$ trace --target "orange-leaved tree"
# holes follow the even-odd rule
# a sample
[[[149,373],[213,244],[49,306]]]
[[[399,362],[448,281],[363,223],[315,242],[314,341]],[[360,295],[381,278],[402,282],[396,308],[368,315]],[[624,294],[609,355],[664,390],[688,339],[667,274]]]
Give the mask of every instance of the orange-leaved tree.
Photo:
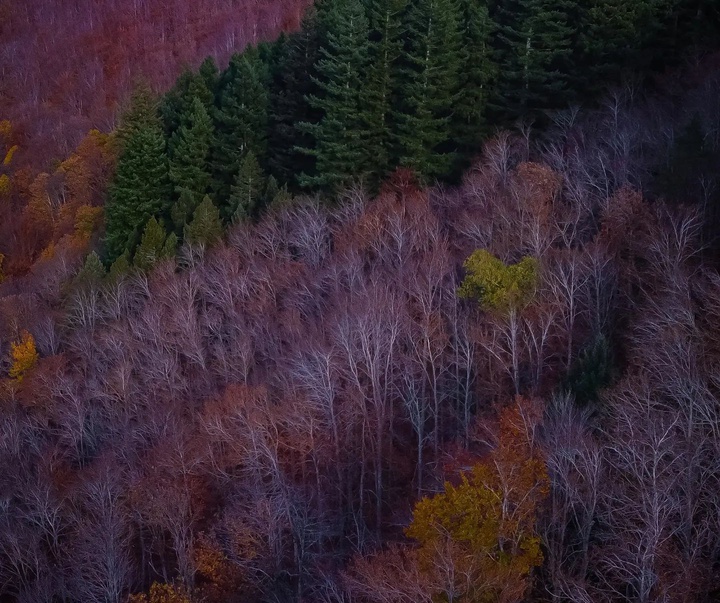
[[[419,501],[414,510],[413,520],[405,533],[419,542],[418,557],[421,571],[428,579],[436,596],[446,601],[514,603],[523,599],[530,585],[532,570],[541,564],[543,559],[536,523],[539,507],[548,494],[549,482],[545,464],[539,449],[534,444],[534,432],[541,419],[542,409],[538,402],[518,397],[514,403],[501,411],[497,432],[497,444],[486,461],[476,465],[469,474],[463,475],[460,485],[445,484],[445,492]]]
[[[36,349],[34,338],[29,332],[23,331],[20,336],[20,340],[11,344],[11,351],[12,365],[9,372],[9,376],[19,382],[21,382],[28,371],[32,369],[38,361],[39,355]]]

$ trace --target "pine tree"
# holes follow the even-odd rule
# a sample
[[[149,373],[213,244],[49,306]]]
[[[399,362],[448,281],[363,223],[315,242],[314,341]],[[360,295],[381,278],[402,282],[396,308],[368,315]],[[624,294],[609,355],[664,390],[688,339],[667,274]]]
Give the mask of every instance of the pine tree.
[[[168,208],[170,201],[170,191],[165,144],[160,121],[155,112],[155,107],[144,92],[136,97],[124,119],[120,131],[121,150],[114,179],[110,186],[108,202],[106,206],[106,224],[105,247],[106,260],[111,263],[126,250],[132,252],[147,221],[151,216],[160,214]]]
[[[209,245],[219,240],[222,236],[222,225],[218,209],[213,203],[209,196],[205,197],[195,210],[192,221],[185,227],[185,242],[195,245]]]
[[[487,6],[474,0],[460,0],[463,19],[462,58],[463,63],[460,72],[460,92],[453,117],[455,139],[460,142],[465,152],[473,153],[478,151],[484,135],[487,130],[486,119],[487,107],[493,85],[497,76],[497,67],[494,56],[494,51],[490,43],[496,26],[490,17]]]
[[[401,92],[402,106],[398,130],[401,164],[414,170],[423,177],[432,178],[448,173],[455,159],[450,119],[458,98],[461,61],[461,27],[458,0],[419,0],[410,4],[406,17],[407,39],[402,57],[404,73]]]
[[[212,148],[213,168],[213,189],[218,200],[224,200],[228,198],[233,179],[239,170],[243,156],[251,150],[259,160],[264,161],[267,150],[267,141],[269,98],[269,75],[267,65],[263,62],[257,49],[249,48],[241,55],[234,55],[223,77],[223,86],[219,95],[219,106],[215,113],[216,132]]]
[[[97,287],[103,280],[106,275],[105,267],[97,253],[93,251],[88,255],[84,264],[73,280],[73,285],[77,287]]]
[[[179,198],[174,204],[171,210],[171,219],[175,232],[182,234],[183,230],[185,226],[191,218],[194,211],[198,204],[196,197],[190,189],[181,189]]]
[[[194,99],[199,99],[207,111],[208,115],[212,115],[215,99],[215,92],[218,85],[218,69],[213,59],[210,57],[203,62],[198,73],[194,73],[188,69],[184,70],[178,78],[174,86],[164,97],[160,106],[160,111],[163,121],[165,134],[168,141],[168,151],[171,158],[174,152],[174,136],[183,123],[183,118],[191,112]]]
[[[310,105],[323,111],[323,115],[319,122],[301,124],[302,128],[313,136],[315,143],[313,148],[305,148],[305,152],[315,157],[317,173],[313,175],[303,174],[298,178],[303,187],[319,187],[328,192],[336,192],[364,173],[367,168],[364,161],[367,155],[367,128],[362,117],[362,93],[369,61],[369,26],[361,0],[337,0],[322,14],[323,26],[326,31],[317,64],[319,95],[310,97]]]
[[[576,8],[576,3],[571,0],[501,0],[497,12],[498,33],[496,37],[498,45],[498,64],[500,77],[494,102],[496,113],[506,119],[512,119],[533,112],[566,105],[570,99],[567,91],[574,32],[571,22],[571,16]]]
[[[205,107],[199,99],[195,98],[192,104],[190,113],[183,117],[183,123],[173,137],[175,150],[170,162],[169,173],[175,192],[179,194],[185,189],[191,192],[195,201],[199,202],[209,189],[211,179],[208,164],[210,146],[213,135],[213,126]]]
[[[368,129],[366,146],[367,154],[365,161],[370,173],[370,183],[374,189],[397,163],[393,133],[395,126],[394,105],[396,101],[398,60],[401,54],[403,29],[402,16],[408,0],[370,0],[368,12],[370,20],[370,44],[369,48],[370,64],[362,98],[363,114]]]
[[[582,54],[574,77],[580,80],[588,93],[596,93],[609,84],[620,79],[621,70],[639,64],[643,35],[639,29],[649,16],[647,2],[643,0],[593,0],[588,3],[583,16],[583,24],[580,30],[580,48]]]
[[[131,266],[129,252],[126,250],[113,262],[108,271],[108,280],[111,282],[116,282],[125,275],[129,273],[131,269]]]
[[[165,243],[167,238],[165,230],[161,224],[152,216],[147,223],[143,233],[141,242],[136,251],[133,261],[133,265],[141,270],[149,270],[159,261],[169,257],[166,253]]]
[[[234,222],[257,216],[265,187],[265,178],[254,154],[251,150],[246,155],[238,172],[227,207],[226,216]]]
[[[307,13],[298,32],[291,34],[281,49],[275,77],[271,86],[270,103],[270,117],[268,145],[268,163],[270,170],[280,180],[297,188],[296,175],[303,173],[311,176],[315,174],[315,157],[299,149],[314,149],[314,138],[310,133],[297,127],[301,123],[317,123],[322,115],[321,111],[311,105],[308,99],[319,94],[316,78],[315,66],[318,59],[319,45],[319,29],[317,9],[313,7]]]

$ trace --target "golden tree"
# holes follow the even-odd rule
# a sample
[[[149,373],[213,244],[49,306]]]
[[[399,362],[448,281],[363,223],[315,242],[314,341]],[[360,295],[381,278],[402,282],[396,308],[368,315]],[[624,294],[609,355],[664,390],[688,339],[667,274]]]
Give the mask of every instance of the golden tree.
[[[487,461],[476,465],[468,475],[463,475],[460,485],[445,484],[445,492],[419,501],[414,510],[413,520],[405,533],[419,542],[418,557],[421,571],[428,579],[436,595],[452,601],[513,603],[522,599],[529,588],[532,569],[542,563],[543,558],[535,525],[538,507],[548,495],[549,481],[544,461],[533,445],[534,430],[541,417],[540,404],[519,397],[514,404],[504,409],[500,415],[496,448],[491,453]]]
[[[10,377],[19,382],[21,382],[29,370],[31,370],[37,363],[39,355],[36,349],[34,338],[29,332],[23,330],[19,341],[11,344],[11,351],[12,365],[9,372]]]

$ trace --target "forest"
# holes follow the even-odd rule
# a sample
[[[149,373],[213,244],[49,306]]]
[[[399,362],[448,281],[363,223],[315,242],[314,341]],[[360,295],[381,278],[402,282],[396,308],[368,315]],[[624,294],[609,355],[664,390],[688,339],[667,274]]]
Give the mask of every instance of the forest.
[[[126,4],[75,2],[73,10],[0,2],[4,40],[35,40],[30,50],[0,41],[7,58],[0,94],[0,367],[0,601],[10,603],[541,603],[702,603],[720,598],[720,241],[720,9],[713,0],[317,0],[312,7],[205,0],[194,5],[146,0]],[[14,85],[37,62],[57,44],[71,44],[89,31],[123,73],[91,86],[78,59],[74,79],[48,66],[49,77]],[[73,26],[46,41],[37,33],[70,15]],[[77,52],[105,61],[95,45]],[[163,45],[147,50],[162,29]],[[68,101],[78,119],[65,121]]]

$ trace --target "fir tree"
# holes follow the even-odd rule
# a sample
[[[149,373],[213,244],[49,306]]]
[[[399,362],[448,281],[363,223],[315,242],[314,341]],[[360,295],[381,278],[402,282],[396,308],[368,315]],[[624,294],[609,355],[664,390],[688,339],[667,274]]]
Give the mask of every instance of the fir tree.
[[[310,97],[310,104],[324,112],[319,122],[301,124],[302,128],[313,136],[315,145],[303,150],[316,158],[316,175],[302,174],[299,180],[301,185],[307,187],[318,187],[332,193],[337,191],[357,177],[361,176],[366,168],[364,160],[367,155],[367,128],[362,117],[362,89],[369,60],[368,22],[361,0],[336,0],[323,15],[323,25],[326,31],[317,66],[319,95]]]
[[[570,19],[577,4],[571,0],[503,0],[499,4],[496,20],[498,24],[498,58],[500,78],[494,103],[496,112],[504,118],[509,119],[541,110],[566,105],[570,99],[567,92],[574,32]]]
[[[486,116],[488,102],[494,82],[497,76],[497,68],[492,47],[490,43],[495,26],[490,17],[487,6],[474,0],[461,0],[461,6],[463,19],[462,56],[462,67],[460,71],[460,91],[453,119],[456,140],[461,143],[464,151],[471,153],[478,151],[484,135],[487,131]]]
[[[363,114],[367,127],[366,152],[365,162],[371,175],[370,184],[375,188],[397,162],[393,133],[395,126],[394,104],[397,100],[396,96],[398,60],[401,54],[403,29],[402,16],[406,6],[406,0],[371,0],[369,4],[370,30],[370,44],[369,48],[370,64],[362,98]]]
[[[161,214],[170,204],[170,191],[165,144],[160,121],[155,112],[155,107],[143,92],[133,103],[122,124],[120,138],[122,146],[115,175],[109,190],[109,198],[106,208],[106,224],[105,247],[106,260],[111,263],[126,250],[133,251],[143,227],[151,216]]]
[[[93,251],[88,255],[84,264],[73,280],[73,285],[77,287],[84,288],[96,287],[100,285],[106,275],[105,267],[97,253]]]
[[[129,253],[126,249],[112,264],[110,267],[107,275],[110,282],[116,282],[125,275],[130,272],[131,266]]]
[[[213,59],[209,57],[203,62],[198,73],[194,73],[188,69],[184,70],[178,78],[174,86],[164,97],[160,107],[160,111],[163,121],[165,134],[168,141],[168,151],[171,158],[174,153],[174,147],[176,140],[174,136],[183,124],[184,117],[191,112],[194,99],[200,100],[209,115],[212,114],[215,101],[215,93],[218,83],[218,70]]]
[[[150,270],[158,261],[170,257],[167,253],[165,246],[167,237],[163,226],[152,216],[147,223],[143,233],[141,242],[136,251],[133,261],[133,265],[141,270]]]
[[[401,94],[402,98],[402,112],[399,117],[398,136],[401,163],[425,177],[432,178],[445,174],[449,171],[455,159],[450,119],[457,100],[459,88],[459,71],[461,64],[461,36],[459,6],[456,0],[419,0],[410,4],[406,18],[407,26],[407,39],[402,58],[404,69]]]
[[[257,216],[265,187],[265,178],[254,154],[251,150],[246,156],[238,172],[235,183],[232,188],[232,193],[227,208],[226,217],[234,221],[242,220]]]
[[[173,137],[175,150],[170,162],[170,178],[176,194],[186,189],[192,193],[194,198],[198,203],[209,190],[210,182],[210,176],[208,162],[209,151],[213,133],[213,126],[205,107],[199,99],[195,98],[192,104],[190,113],[183,117],[183,124]]]
[[[316,9],[311,7],[304,19],[300,31],[292,34],[280,51],[276,75],[271,86],[270,103],[270,118],[268,144],[268,163],[270,170],[281,181],[297,186],[296,177],[302,173],[311,176],[315,174],[315,157],[299,149],[314,149],[314,137],[308,132],[296,126],[301,123],[317,123],[322,115],[321,111],[311,105],[308,99],[319,94],[316,78],[315,65],[318,59],[319,45],[319,27]]]
[[[191,218],[194,211],[198,204],[196,197],[189,189],[184,188],[180,192],[179,199],[174,204],[171,210],[171,220],[174,227],[174,231],[181,234],[186,224]]]
[[[212,150],[214,174],[213,189],[218,200],[227,199],[230,193],[230,187],[245,154],[252,151],[259,160],[264,160],[267,150],[268,111],[269,97],[269,73],[266,65],[261,59],[257,49],[249,48],[241,55],[234,55],[223,78],[223,87],[219,95],[219,106],[215,114],[216,131]]]
[[[185,242],[195,245],[209,245],[219,240],[222,236],[222,225],[218,209],[213,203],[209,196],[205,196],[203,200],[195,210],[192,221],[185,227]]]

